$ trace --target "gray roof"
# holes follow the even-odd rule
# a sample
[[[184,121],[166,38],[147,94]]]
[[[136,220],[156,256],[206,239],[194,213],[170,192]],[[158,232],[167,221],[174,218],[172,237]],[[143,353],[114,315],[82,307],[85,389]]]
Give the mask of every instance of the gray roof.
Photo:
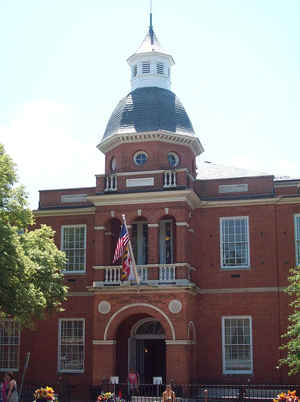
[[[169,90],[156,87],[145,87],[138,88],[131,92],[121,100],[113,112],[108,122],[105,132],[103,136],[103,140],[112,135],[122,133],[137,133],[163,130],[179,134],[190,134],[194,135],[194,131],[189,118],[183,106],[177,96]]]
[[[206,161],[197,162],[197,179],[202,180],[218,179],[233,178],[245,177],[264,176],[269,176],[270,174],[263,172],[251,170],[247,169],[221,165]]]

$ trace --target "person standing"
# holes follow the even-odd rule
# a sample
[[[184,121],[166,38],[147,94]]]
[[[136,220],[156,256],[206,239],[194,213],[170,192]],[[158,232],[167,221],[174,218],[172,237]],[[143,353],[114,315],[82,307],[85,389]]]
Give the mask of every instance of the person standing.
[[[169,384],[167,385],[166,386],[166,390],[163,392],[162,397],[162,402],[175,402],[176,400],[175,392],[172,389],[170,384]]]
[[[137,373],[132,369],[131,369],[128,374],[128,381],[130,388],[130,393],[132,394],[134,392],[138,392],[139,377]]]
[[[6,373],[7,382],[6,384],[7,402],[18,402],[18,398],[17,385],[16,381],[12,372],[7,372],[9,373]]]

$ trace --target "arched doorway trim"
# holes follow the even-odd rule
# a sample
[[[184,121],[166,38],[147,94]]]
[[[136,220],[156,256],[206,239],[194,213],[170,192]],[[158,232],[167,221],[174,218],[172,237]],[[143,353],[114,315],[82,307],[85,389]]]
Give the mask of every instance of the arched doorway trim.
[[[124,311],[130,308],[141,307],[146,307],[154,310],[158,312],[162,315],[169,325],[172,336],[172,340],[176,340],[175,330],[173,325],[171,321],[167,315],[160,309],[157,307],[147,303],[134,303],[129,305],[128,305],[121,308],[112,315],[108,321],[104,331],[104,340],[107,340],[107,337],[108,331],[112,322],[116,317],[118,315]]]
[[[165,333],[159,321],[159,320],[151,318],[153,317],[148,317],[138,321],[132,328],[131,330],[131,334],[132,338],[133,336],[137,339],[165,339]],[[152,333],[138,334],[137,332],[141,326],[142,327],[145,323],[146,325],[148,323],[159,323],[163,333],[156,334],[158,333]]]

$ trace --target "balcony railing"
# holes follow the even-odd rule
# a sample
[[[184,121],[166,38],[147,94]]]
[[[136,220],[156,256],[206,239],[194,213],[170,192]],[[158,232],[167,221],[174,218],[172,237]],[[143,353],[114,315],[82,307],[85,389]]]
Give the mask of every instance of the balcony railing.
[[[106,192],[110,192],[118,190],[117,189],[117,176],[115,175],[105,176],[105,187],[104,191]]]
[[[166,188],[171,188],[176,187],[176,171],[172,170],[167,170],[169,171],[165,171],[164,174],[163,187]]]
[[[137,265],[137,270],[142,284],[163,285],[187,285],[191,283],[190,278],[191,280],[190,272],[193,268],[187,263],[176,263],[172,264],[164,264],[142,265]],[[130,282],[121,282],[121,266],[95,266],[94,269],[102,271],[101,272],[100,276],[102,280],[97,280],[92,283],[94,288],[106,286],[119,286]]]

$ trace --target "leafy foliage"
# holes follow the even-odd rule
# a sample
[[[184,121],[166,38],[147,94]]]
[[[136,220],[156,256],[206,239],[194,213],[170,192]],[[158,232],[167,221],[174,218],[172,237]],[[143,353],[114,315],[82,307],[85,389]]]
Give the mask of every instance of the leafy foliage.
[[[23,326],[31,326],[34,320],[45,317],[45,313],[60,310],[67,293],[67,289],[63,284],[63,277],[61,273],[65,263],[65,255],[57,249],[53,239],[55,234],[52,229],[44,225],[37,229],[33,230],[34,218],[32,213],[27,204],[26,194],[22,186],[15,187],[17,180],[15,166],[11,159],[5,152],[4,147],[0,143],[0,318],[12,317]]]
[[[286,289],[286,291],[293,299],[290,305],[292,308],[292,312],[289,317],[289,324],[286,333],[282,336],[287,341],[281,348],[287,351],[286,357],[280,360],[280,365],[286,365],[289,370],[289,375],[300,373],[300,266],[290,269],[289,285]]]

